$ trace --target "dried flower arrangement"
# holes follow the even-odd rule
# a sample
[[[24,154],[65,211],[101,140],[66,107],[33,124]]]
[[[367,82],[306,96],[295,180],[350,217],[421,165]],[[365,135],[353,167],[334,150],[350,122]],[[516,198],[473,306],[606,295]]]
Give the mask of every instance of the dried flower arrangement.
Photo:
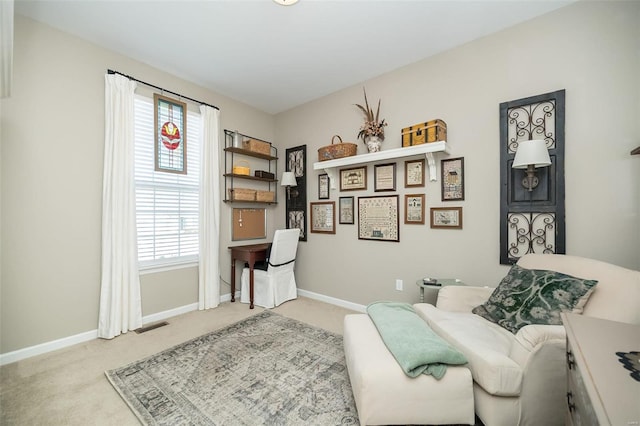
[[[377,109],[374,116],[373,110],[369,106],[365,88],[363,88],[365,101],[365,107],[359,104],[355,104],[365,115],[366,119],[361,127],[357,137],[363,139],[363,142],[367,136],[376,136],[383,140],[384,140],[384,128],[387,124],[384,119],[379,121],[380,99],[378,103]]]

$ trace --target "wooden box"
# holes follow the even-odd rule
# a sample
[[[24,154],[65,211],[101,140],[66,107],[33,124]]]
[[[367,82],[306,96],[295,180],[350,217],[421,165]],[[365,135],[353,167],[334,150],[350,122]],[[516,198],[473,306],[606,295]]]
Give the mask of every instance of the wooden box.
[[[275,198],[275,192],[271,191],[257,190],[256,193],[256,201],[263,202],[274,202]]]
[[[233,201],[256,201],[256,190],[243,188],[234,188],[229,190],[229,199]]]
[[[275,177],[274,173],[269,172],[262,170],[256,170],[254,173],[255,177],[266,179],[275,179]]]
[[[447,137],[447,128],[446,124],[443,120],[437,119],[404,128],[401,130],[402,140],[402,146],[405,147],[439,141],[446,141]]]
[[[242,142],[243,149],[262,154],[266,155],[270,155],[271,151],[271,145],[270,143],[254,139],[247,139]]]

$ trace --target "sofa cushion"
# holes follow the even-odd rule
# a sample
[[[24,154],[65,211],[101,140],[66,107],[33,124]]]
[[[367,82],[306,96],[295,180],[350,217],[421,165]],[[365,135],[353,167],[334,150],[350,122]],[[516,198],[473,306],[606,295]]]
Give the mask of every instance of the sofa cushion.
[[[510,270],[486,302],[474,308],[472,312],[507,329],[513,333],[517,333],[520,328],[530,324],[561,325],[562,321],[560,317],[560,312],[582,313],[583,308],[598,281],[582,279],[558,272],[545,270],[525,269],[516,264]]]
[[[471,313],[449,312],[437,308],[429,304],[418,304],[414,305],[416,311],[432,328],[439,335],[464,354],[468,361],[467,367],[471,370],[474,381],[489,393],[493,395],[504,396],[519,396],[522,384],[523,371],[519,364],[509,357],[515,337],[512,333],[497,325]]]
[[[546,269],[560,272],[574,276],[587,279],[598,280],[598,284],[583,311],[584,315],[621,322],[640,324],[640,271],[628,269],[613,264],[577,256],[546,254],[527,254],[518,261],[519,266],[530,269]]]

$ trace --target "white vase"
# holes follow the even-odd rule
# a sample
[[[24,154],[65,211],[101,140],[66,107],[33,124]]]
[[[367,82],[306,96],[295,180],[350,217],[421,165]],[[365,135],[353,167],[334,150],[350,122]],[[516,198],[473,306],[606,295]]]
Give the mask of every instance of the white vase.
[[[367,146],[369,153],[378,152],[380,151],[382,140],[380,137],[376,136],[366,136],[365,138],[365,142]]]

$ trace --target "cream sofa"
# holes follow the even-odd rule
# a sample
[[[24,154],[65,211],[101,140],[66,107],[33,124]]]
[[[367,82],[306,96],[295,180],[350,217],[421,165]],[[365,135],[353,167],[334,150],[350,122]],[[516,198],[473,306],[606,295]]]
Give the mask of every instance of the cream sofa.
[[[486,426],[541,425],[563,424],[566,402],[565,331],[562,325],[526,325],[515,334],[471,312],[472,308],[486,301],[494,288],[451,286],[440,289],[436,306],[421,303],[414,305],[417,313],[442,337],[463,353],[469,361],[467,366],[473,378],[473,404],[475,412]],[[599,280],[584,309],[582,314],[616,321],[640,324],[640,272],[589,259],[563,255],[525,255],[517,264],[523,268],[551,270],[581,278]],[[407,409],[420,410],[425,401],[414,395],[409,395],[414,405],[409,408],[399,408],[393,399],[384,397],[384,385],[370,386],[378,371],[393,368],[380,363],[396,362],[375,354],[379,358],[378,365],[372,365],[365,352],[354,348],[354,341],[363,339],[362,334],[367,333],[368,326],[362,317],[358,323],[347,317],[345,321],[344,340],[348,367],[359,413],[363,410],[361,424],[383,424],[376,418],[367,417],[372,410],[383,410],[371,404],[386,405],[387,415],[385,419],[387,424],[401,424],[402,420],[396,422],[392,413]],[[444,403],[437,405],[437,410],[457,410],[461,405]],[[377,340],[382,344],[380,337],[368,333],[367,339]],[[393,380],[401,380],[402,371],[398,368]],[[436,395],[441,384],[434,381],[433,385]],[[364,371],[359,365],[362,361],[369,367]],[[445,424],[438,419],[430,424]],[[354,380],[352,369],[359,377]],[[378,393],[374,398],[369,392]],[[372,345],[361,341],[360,345]],[[468,404],[462,404],[463,411]]]

